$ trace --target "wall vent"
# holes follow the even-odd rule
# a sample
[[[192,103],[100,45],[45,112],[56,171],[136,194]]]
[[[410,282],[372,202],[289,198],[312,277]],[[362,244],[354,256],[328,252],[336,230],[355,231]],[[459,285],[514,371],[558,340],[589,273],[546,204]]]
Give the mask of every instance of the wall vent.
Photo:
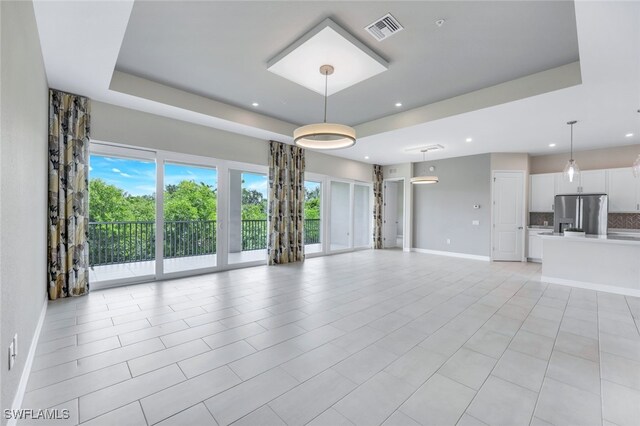
[[[382,41],[403,30],[404,29],[396,19],[389,13],[388,14],[377,20],[371,24],[365,27],[366,31],[370,33],[378,42]]]

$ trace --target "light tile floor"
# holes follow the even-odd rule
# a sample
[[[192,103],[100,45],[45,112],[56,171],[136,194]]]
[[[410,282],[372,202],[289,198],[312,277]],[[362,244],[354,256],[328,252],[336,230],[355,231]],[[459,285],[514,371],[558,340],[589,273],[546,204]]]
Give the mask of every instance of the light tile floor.
[[[51,424],[122,425],[126,424],[195,425],[342,425],[484,425],[640,425],[640,299],[540,283],[538,264],[491,263],[380,249],[309,259],[303,264],[248,268],[189,278],[96,291],[85,297],[50,302],[23,406],[27,408],[69,408],[71,418]]]
[[[154,276],[155,272],[155,261],[146,261],[142,262],[136,262],[102,265],[92,267],[89,272],[90,276],[90,282],[96,283],[115,280],[130,279],[136,277]],[[165,273],[181,272],[215,267],[217,262],[217,255],[201,255],[199,256],[194,256],[164,259],[164,269]],[[263,261],[266,265],[267,257],[267,250],[249,250],[240,252],[228,253],[228,264],[231,265],[253,262],[258,262]],[[305,246],[305,252],[308,254],[318,253],[322,251],[322,244],[309,244]]]

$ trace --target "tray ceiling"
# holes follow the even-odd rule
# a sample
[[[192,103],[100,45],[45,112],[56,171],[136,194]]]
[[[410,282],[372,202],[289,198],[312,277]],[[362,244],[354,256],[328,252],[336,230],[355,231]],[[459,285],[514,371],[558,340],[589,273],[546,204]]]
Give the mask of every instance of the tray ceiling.
[[[355,125],[494,85],[577,61],[579,55],[573,2],[476,2],[271,2],[237,2],[135,2],[130,17],[116,65],[118,70],[241,108],[252,109],[252,103],[258,102],[257,112],[295,124],[314,122],[322,117],[321,95],[267,71],[268,61],[323,20],[329,17],[390,63],[389,70],[339,92],[329,98],[329,120]],[[403,31],[380,43],[365,31],[365,26],[389,12],[405,27]],[[434,23],[439,19],[446,19],[441,28]]]

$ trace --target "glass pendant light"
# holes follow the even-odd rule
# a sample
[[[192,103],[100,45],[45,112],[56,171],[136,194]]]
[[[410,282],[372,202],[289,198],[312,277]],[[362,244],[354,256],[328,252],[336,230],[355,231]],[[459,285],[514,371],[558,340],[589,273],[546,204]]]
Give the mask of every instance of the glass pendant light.
[[[573,158],[573,125],[578,122],[574,120],[566,123],[571,127],[571,148],[570,158],[565,167],[563,171],[564,177],[570,181],[568,182],[574,182],[579,176],[580,170],[576,162]]]
[[[439,180],[437,176],[429,175],[424,174],[426,175],[417,176],[410,179],[411,184],[435,184],[439,182]],[[421,150],[421,151],[423,155],[423,163],[425,160],[425,156],[429,149],[427,149],[429,148]]]
[[[632,169],[634,177],[639,178],[640,178],[640,154],[638,154],[638,156],[635,160],[632,166]],[[637,112],[640,113],[640,109],[638,109]]]

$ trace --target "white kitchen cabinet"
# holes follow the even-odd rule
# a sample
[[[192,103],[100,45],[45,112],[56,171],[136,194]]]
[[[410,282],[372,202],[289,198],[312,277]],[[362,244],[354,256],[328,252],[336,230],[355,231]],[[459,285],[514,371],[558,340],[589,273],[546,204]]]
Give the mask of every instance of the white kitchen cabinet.
[[[620,168],[618,169],[611,169],[607,170],[607,174],[608,188],[607,192],[609,196],[609,212],[636,212],[640,211],[640,180],[634,177],[631,168]]]
[[[580,177],[574,177],[573,182],[569,182],[568,178],[565,177],[563,173],[557,173],[557,190],[556,194],[576,194],[579,192],[580,182]]]
[[[527,234],[527,256],[528,260],[536,262],[541,262],[543,258],[543,243],[542,238],[538,235],[544,232],[552,232],[552,229],[528,229]]]
[[[593,193],[603,193],[608,194],[609,212],[614,213],[635,213],[640,212],[640,178],[634,178],[631,168],[618,168],[614,169],[582,171],[574,182],[569,182],[562,173],[534,174],[530,176],[529,212],[552,212],[553,208],[555,195],[562,194]]]
[[[547,174],[536,174],[530,176],[530,212],[552,212],[554,203],[556,174],[554,173],[549,173]]]
[[[579,193],[595,194],[596,193],[601,194],[606,193],[606,170],[588,170],[580,173],[580,177]]]

